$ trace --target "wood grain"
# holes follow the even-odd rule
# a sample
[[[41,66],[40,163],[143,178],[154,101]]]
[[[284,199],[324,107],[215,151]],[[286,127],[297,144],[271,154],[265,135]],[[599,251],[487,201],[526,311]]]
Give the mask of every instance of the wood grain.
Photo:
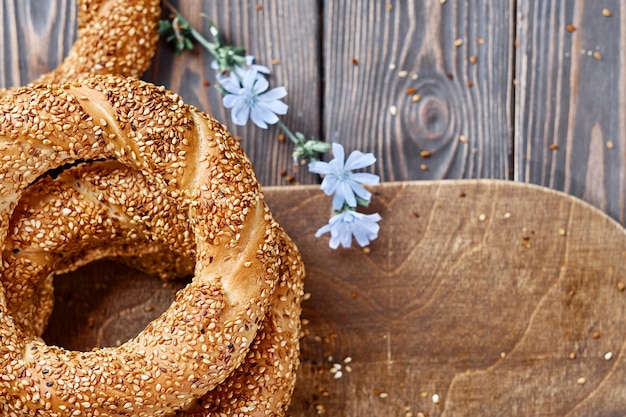
[[[626,372],[624,353],[626,349],[626,293],[617,289],[625,274],[626,234],[621,226],[594,208],[570,196],[529,185],[501,181],[473,180],[463,181],[397,183],[378,186],[372,208],[383,216],[381,233],[368,254],[359,249],[332,251],[327,246],[327,238],[314,239],[314,231],[326,222],[328,199],[314,187],[272,188],[265,191],[273,213],[300,247],[308,272],[306,290],[311,298],[304,302],[305,335],[302,342],[302,364],[289,416],[342,416],[428,414],[432,416],[602,416],[626,414],[626,393],[622,388]],[[116,342],[132,336],[151,318],[167,307],[173,289],[153,279],[148,291],[137,290],[150,278],[136,279],[136,273],[101,264],[86,270],[86,276],[57,279],[57,304],[46,340],[87,349],[100,341]],[[97,278],[108,270],[120,284]],[[343,365],[341,379],[329,371],[337,363]],[[73,324],[68,321],[69,312],[79,315]],[[74,307],[92,299],[90,306]],[[432,401],[434,393],[440,396],[438,404]]]
[[[14,86],[23,85],[54,68],[63,60],[73,43],[76,30],[76,0],[26,0],[22,1],[6,0],[0,0],[0,21],[3,35],[0,40],[0,88]]]
[[[388,2],[327,0],[324,9],[325,90],[324,135],[328,140],[343,143],[347,148],[373,152],[380,158],[376,168],[383,181],[415,179],[486,177],[507,179],[512,167],[509,160],[512,144],[513,19],[514,1],[448,1]],[[418,102],[411,101],[415,93],[422,97]],[[429,158],[421,157],[422,150],[431,153]],[[467,143],[460,141],[461,136],[468,139]]]
[[[247,52],[255,56],[257,63],[268,66],[272,72],[270,79],[270,88],[285,86],[289,93],[285,101],[290,107],[288,114],[282,119],[291,130],[303,132],[307,136],[321,138],[321,96],[320,19],[318,1],[295,2],[290,0],[264,1],[241,0],[225,2],[217,1],[183,0],[170,2],[199,30],[209,39],[208,22],[212,19],[224,34],[225,40],[228,44],[245,46]],[[264,130],[254,126],[238,127],[231,122],[230,112],[221,105],[221,96],[213,86],[207,86],[206,82],[214,84],[216,72],[210,68],[212,57],[207,53],[199,51],[176,56],[170,47],[162,44],[154,63],[153,70],[146,73],[146,79],[179,92],[185,101],[206,111],[228,126],[232,133],[243,140],[242,144],[253,163],[257,174],[264,185],[285,185],[292,175],[294,182],[313,183],[318,180],[303,168],[294,172],[291,154],[294,149],[289,142],[281,143],[278,139],[280,131],[276,125]]]
[[[585,199],[608,213],[623,224],[626,220],[625,194],[626,162],[623,155],[626,145],[626,127],[624,120],[626,98],[624,84],[626,21],[621,9],[622,1],[610,0],[597,2],[584,0],[543,2],[520,0],[518,4],[517,27],[517,75],[518,83],[515,118],[515,179],[555,188]],[[604,16],[603,9],[609,10],[613,16]]]

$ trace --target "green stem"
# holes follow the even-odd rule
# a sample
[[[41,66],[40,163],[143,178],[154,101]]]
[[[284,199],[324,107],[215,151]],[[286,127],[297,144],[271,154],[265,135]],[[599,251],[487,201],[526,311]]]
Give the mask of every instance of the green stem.
[[[162,0],[164,5],[172,11],[172,12],[181,23],[187,25],[191,33],[195,40],[203,46],[214,58],[218,58],[216,51],[220,44],[210,42],[201,35],[184,17],[173,5],[166,0]]]
[[[277,124],[290,140],[290,141],[296,145],[298,145],[299,141],[295,135],[288,128],[283,122],[279,120]]]

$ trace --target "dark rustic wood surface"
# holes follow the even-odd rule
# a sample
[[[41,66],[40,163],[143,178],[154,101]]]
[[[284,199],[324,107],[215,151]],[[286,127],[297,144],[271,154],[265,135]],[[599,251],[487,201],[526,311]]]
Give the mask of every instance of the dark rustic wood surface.
[[[284,122],[293,129],[324,140],[341,142],[348,148],[374,152],[380,160],[374,169],[384,181],[459,178],[499,178],[534,183],[565,191],[592,203],[622,223],[626,222],[626,163],[623,152],[626,145],[624,74],[623,34],[626,30],[619,0],[573,1],[506,0],[502,1],[347,1],[241,0],[225,2],[202,0],[172,1],[198,29],[207,34],[207,15],[221,27],[228,42],[241,45],[272,69],[272,86],[287,86],[290,111]],[[234,127],[213,86],[214,76],[207,53],[196,52],[177,57],[167,45],[160,46],[152,68],[143,77],[179,92],[185,100],[215,115],[240,137],[264,185],[286,185],[291,176],[299,183],[314,183],[318,180],[302,169],[292,173],[291,145],[278,142],[279,128]],[[0,0],[1,37],[0,86],[23,84],[57,65],[72,45],[75,27],[74,0]],[[422,150],[431,153],[427,159],[421,156]],[[410,99],[417,94],[421,98],[416,103]]]
[[[315,239],[315,229],[326,222],[325,210],[329,201],[313,186],[271,188],[266,191],[268,202],[278,220],[298,244],[307,267],[306,290],[311,297],[303,303],[304,335],[298,381],[289,416],[306,416],[418,416],[420,412],[432,416],[613,416],[626,414],[625,361],[626,292],[618,290],[626,275],[626,234],[621,226],[599,211],[571,196],[510,181],[471,180],[463,181],[394,183],[380,186],[371,209],[380,212],[384,220],[379,239],[372,244],[370,253],[356,248],[336,252],[329,249],[325,238]],[[168,307],[180,282],[167,284],[115,264],[100,263],[56,280],[57,304],[45,340],[78,349],[123,343]],[[330,369],[341,363],[342,377],[337,379]],[[435,393],[441,401],[433,403]]]
[[[623,317],[626,301],[615,285],[624,279],[625,236],[621,227],[577,199],[512,182],[420,182],[382,185],[372,204],[384,217],[381,234],[369,254],[356,249],[331,253],[324,240],[311,237],[326,220],[328,201],[315,187],[288,187],[290,175],[303,185],[318,182],[303,169],[292,172],[291,145],[278,141],[278,128],[233,127],[214,87],[209,55],[199,52],[177,56],[163,43],[144,79],[164,85],[227,124],[241,140],[263,184],[282,187],[267,190],[273,210],[301,248],[308,270],[307,290],[312,296],[304,305],[303,361],[291,416],[432,415],[614,416],[626,414]],[[623,225],[626,221],[626,110],[625,59],[626,19],[617,0],[396,1],[182,0],[171,1],[206,35],[205,13],[219,25],[228,41],[243,45],[272,71],[271,84],[287,86],[290,111],[284,122],[294,130],[376,154],[380,161],[373,170],[386,182],[410,180],[490,178],[542,185],[588,201]],[[77,274],[60,280],[57,306],[47,340],[78,348],[122,342],[168,305],[179,283],[166,284],[108,262],[81,271],[98,280],[84,281]],[[70,49],[75,35],[75,0],[0,0],[0,86],[21,85],[56,66]],[[342,378],[335,379],[329,369],[347,358]],[[432,394],[440,394],[441,404],[433,404]],[[89,294],[89,304],[79,294]]]

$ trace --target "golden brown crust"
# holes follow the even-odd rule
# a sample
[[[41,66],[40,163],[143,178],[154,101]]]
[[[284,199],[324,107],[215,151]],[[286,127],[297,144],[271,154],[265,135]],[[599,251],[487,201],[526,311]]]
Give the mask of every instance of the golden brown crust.
[[[57,68],[41,76],[33,83],[40,84],[59,84],[68,82],[89,74],[113,74],[138,77],[149,68],[158,40],[157,26],[161,13],[160,0],[78,0],[78,23],[77,38],[66,58]],[[15,88],[0,91],[0,97],[14,92]]]
[[[186,213],[196,243],[196,267],[194,279],[166,312],[136,337],[118,348],[107,348],[86,352],[70,352],[46,345],[35,337],[27,337],[13,319],[5,290],[0,298],[0,366],[7,371],[0,383],[3,411],[35,416],[42,407],[51,415],[70,415],[77,410],[84,415],[105,415],[123,412],[134,415],[163,415],[182,408],[220,383],[242,362],[262,320],[280,275],[281,232],[264,204],[252,169],[237,143],[220,124],[182,102],[176,94],[140,81],[117,77],[92,77],[69,85],[27,87],[0,101],[0,155],[6,163],[0,166],[0,211],[3,219],[9,219],[25,189],[46,171],[75,161],[113,158],[143,173],[175,202],[180,213]],[[45,252],[37,261],[35,275],[44,279],[55,268],[56,259]],[[2,222],[0,233],[3,242],[8,233],[7,222]],[[55,247],[54,236],[44,236],[44,243]],[[19,286],[14,285],[11,291],[19,293]],[[3,289],[9,285],[3,276]],[[3,254],[12,249],[3,246]]]
[[[30,251],[37,247],[41,239],[36,236],[40,232],[46,234],[62,224],[62,220],[69,211],[81,211],[80,221],[104,224],[101,233],[114,231],[127,237],[127,247],[106,245],[97,255],[90,253],[80,263],[102,256],[141,258],[145,242],[172,241],[178,252],[173,256],[165,248],[157,247],[149,263],[151,270],[161,273],[161,268],[170,269],[170,259],[193,257],[194,240],[184,239],[185,225],[180,223],[175,209],[160,190],[150,185],[142,175],[115,161],[86,164],[66,170],[56,178],[44,177],[28,189],[15,212],[11,226],[12,233],[7,240],[11,246],[20,249],[19,254]],[[280,282],[273,296],[270,308],[244,362],[219,386],[196,400],[187,412],[180,413],[186,416],[255,415],[282,415],[289,402],[294,385],[298,361],[300,301],[302,296],[304,272],[300,256],[293,242],[281,231],[281,251]],[[152,236],[154,226],[147,222],[138,222],[139,218],[151,216],[141,212],[145,205],[158,210],[160,222],[170,225],[165,238]],[[56,255],[67,253],[68,246],[77,244],[70,239],[53,251]],[[188,267],[177,271],[184,275],[192,272]],[[34,222],[40,221],[37,231],[28,226]],[[61,262],[71,268],[71,262],[64,256]],[[32,316],[43,315],[41,310],[32,311]],[[142,195],[142,199],[133,201],[133,195]],[[94,206],[101,208],[94,217]]]

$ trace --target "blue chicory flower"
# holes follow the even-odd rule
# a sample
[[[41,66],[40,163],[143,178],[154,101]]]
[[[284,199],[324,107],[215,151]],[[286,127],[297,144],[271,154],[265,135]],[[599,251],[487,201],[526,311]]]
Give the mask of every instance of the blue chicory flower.
[[[340,243],[345,248],[349,248],[353,237],[361,247],[367,246],[370,242],[378,237],[378,233],[380,226],[376,223],[381,220],[381,216],[377,213],[368,215],[351,210],[346,210],[331,217],[328,224],[319,229],[314,236],[319,237],[330,231],[330,236],[329,246],[333,249],[337,249]]]
[[[249,118],[258,126],[262,128],[267,128],[269,124],[276,124],[279,120],[277,115],[283,115],[287,113],[288,105],[279,100],[283,98],[288,94],[284,87],[280,87],[267,91],[270,83],[263,77],[258,75],[258,71],[254,68],[250,68],[245,70],[240,80],[237,74],[232,70],[229,76],[220,78],[220,82],[226,93],[223,98],[223,105],[227,108],[232,109],[231,116],[233,122],[237,125],[243,126],[247,123]]]
[[[342,145],[333,143],[332,148],[334,158],[328,162],[315,161],[309,164],[309,172],[325,175],[320,188],[328,195],[333,195],[332,208],[335,212],[341,210],[346,202],[351,207],[356,207],[357,203],[356,196],[368,202],[371,198],[371,193],[364,188],[361,184],[372,185],[378,184],[380,180],[378,175],[367,173],[353,173],[352,170],[366,167],[375,163],[376,159],[372,153],[365,154],[357,150],[353,151],[344,163],[344,149]]]

